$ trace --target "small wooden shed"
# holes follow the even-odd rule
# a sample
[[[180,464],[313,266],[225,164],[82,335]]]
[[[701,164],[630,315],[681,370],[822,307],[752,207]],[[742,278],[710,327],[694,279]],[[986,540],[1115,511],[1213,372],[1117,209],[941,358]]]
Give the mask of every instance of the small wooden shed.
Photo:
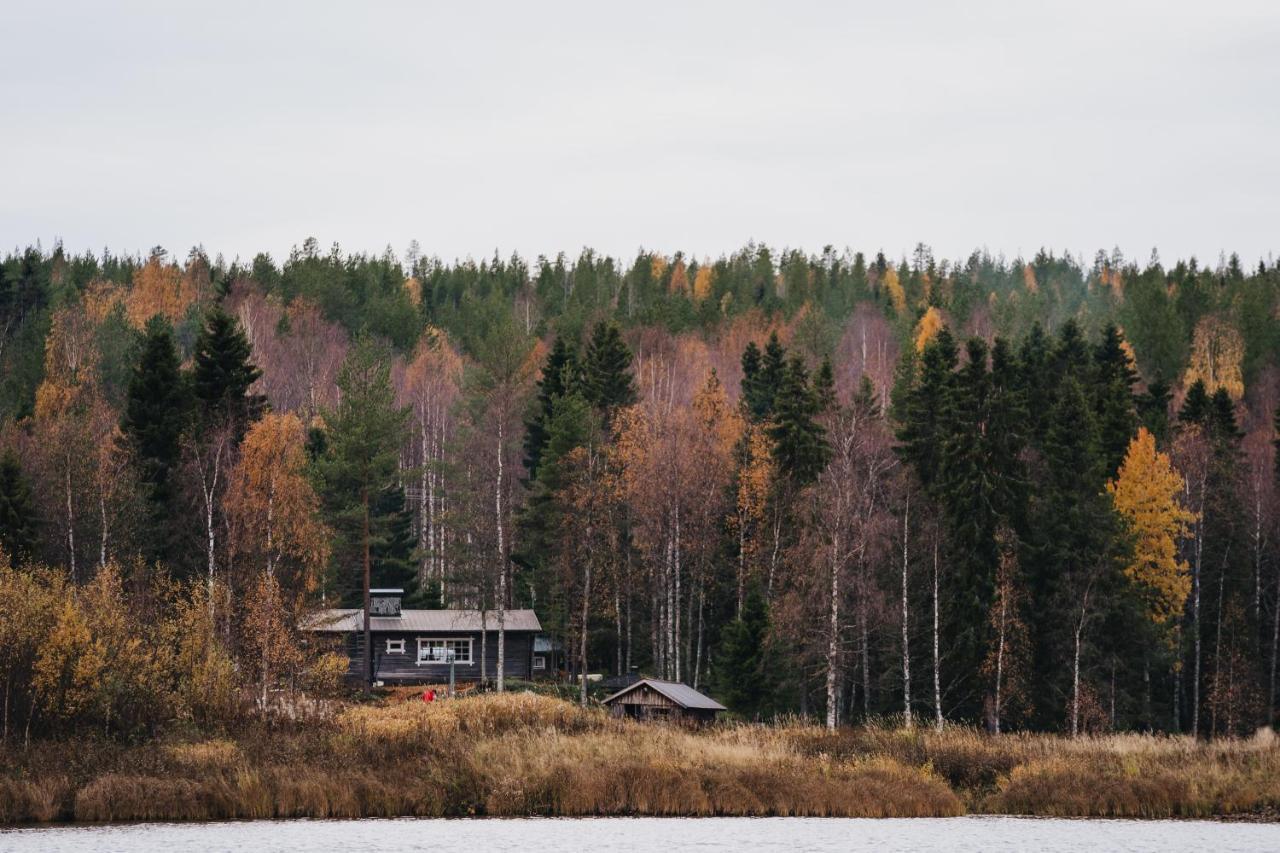
[[[614,717],[702,724],[713,722],[720,711],[726,710],[724,706],[685,684],[649,678],[640,680],[605,698],[603,703]]]

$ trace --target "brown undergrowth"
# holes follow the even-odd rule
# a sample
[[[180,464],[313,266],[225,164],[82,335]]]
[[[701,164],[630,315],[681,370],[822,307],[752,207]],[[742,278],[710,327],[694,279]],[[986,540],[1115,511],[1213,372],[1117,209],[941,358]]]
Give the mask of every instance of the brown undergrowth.
[[[541,695],[512,693],[479,695],[447,702],[350,706],[328,720],[276,726],[259,725],[211,739],[170,735],[137,746],[92,739],[0,749],[0,823],[64,820],[82,821],[374,816],[661,815],[947,816],[971,812],[1072,816],[1181,817],[1276,814],[1280,807],[1280,751],[1273,739],[1199,742],[1187,738],[1126,735],[1080,738],[1020,734],[992,737],[967,728],[905,730],[887,724],[828,731],[808,724],[725,725],[700,731],[611,720],[600,712]]]

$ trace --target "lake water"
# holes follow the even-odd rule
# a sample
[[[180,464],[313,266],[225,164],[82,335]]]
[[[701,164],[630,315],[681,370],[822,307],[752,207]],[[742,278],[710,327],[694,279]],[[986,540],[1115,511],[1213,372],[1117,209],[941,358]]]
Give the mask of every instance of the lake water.
[[[1070,820],[975,816],[937,819],[878,819],[740,818],[682,819],[640,818],[556,819],[269,821],[190,824],[169,823],[0,829],[0,851],[23,853],[66,853],[124,851],[131,853],[189,853],[215,851],[242,853],[322,853],[360,850],[483,853],[490,851],[606,851],[681,850],[714,853],[721,851],[813,851],[817,853],[858,853],[862,851],[948,851],[954,853],[1009,851],[1137,851],[1141,853],[1280,851],[1280,824],[1219,823],[1203,821]]]

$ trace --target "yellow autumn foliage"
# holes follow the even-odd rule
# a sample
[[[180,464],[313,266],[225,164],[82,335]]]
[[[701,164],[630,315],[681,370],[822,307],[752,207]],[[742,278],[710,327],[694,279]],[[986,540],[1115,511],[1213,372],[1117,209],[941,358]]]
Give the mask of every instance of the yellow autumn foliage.
[[[699,267],[693,283],[693,298],[695,302],[700,302],[706,298],[711,293],[713,281],[713,274],[712,267],[708,264],[704,264]]]
[[[1145,428],[1141,428],[1131,441],[1116,480],[1109,482],[1107,488],[1117,510],[1127,523],[1134,539],[1132,559],[1125,571],[1128,578],[1143,589],[1148,601],[1150,619],[1161,625],[1174,621],[1182,611],[1191,585],[1187,564],[1177,558],[1178,543],[1188,535],[1188,527],[1197,517],[1178,503],[1183,484],[1181,476],[1174,468],[1168,455],[1157,450],[1154,436]]]
[[[916,325],[915,334],[915,348],[917,352],[922,352],[927,344],[942,331],[946,324],[941,311],[934,306],[930,306]]]
[[[889,295],[896,313],[900,315],[906,310],[906,294],[897,272],[893,267],[889,267],[884,273],[884,286]]]

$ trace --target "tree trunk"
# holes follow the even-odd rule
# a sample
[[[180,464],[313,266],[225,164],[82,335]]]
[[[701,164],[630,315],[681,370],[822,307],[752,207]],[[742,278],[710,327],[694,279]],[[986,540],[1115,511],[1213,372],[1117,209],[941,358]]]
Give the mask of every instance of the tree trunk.
[[[1074,638],[1073,673],[1071,724],[1071,734],[1073,738],[1078,736],[1079,730],[1079,674],[1082,620],[1077,625]]]
[[[904,715],[903,720],[905,728],[911,728],[913,724],[911,701],[910,652],[909,645],[909,601],[908,597],[909,559],[908,537],[909,531],[909,494],[904,507],[902,542],[901,587],[902,672],[903,678],[903,695]]]
[[[696,642],[695,657],[693,676],[693,686],[695,690],[699,688],[702,663],[704,624],[705,591],[699,582],[698,589],[698,596]]]
[[[944,720],[941,698],[940,679],[940,631],[939,570],[939,544],[936,534],[933,543],[933,566],[932,615],[933,619],[932,632],[932,666],[935,717],[935,727],[937,731],[942,732]]]
[[[863,702],[864,720],[868,720],[870,716],[870,680],[867,603],[865,589],[860,597],[860,608],[860,647],[862,670],[863,692]]]
[[[1001,722],[1002,694],[1003,660],[1005,645],[1008,589],[1004,588],[1000,592],[1000,607],[998,625],[998,639],[994,690],[993,717],[994,734],[1000,734]]]
[[[498,575],[499,575],[497,608],[498,628],[497,668],[496,680],[498,692],[505,692],[505,615],[507,588],[507,577],[503,521],[502,495],[503,489],[503,439],[504,435],[503,418],[500,413],[498,428],[497,455],[497,475],[495,491],[495,516],[497,540]]]
[[[71,474],[71,459],[69,454],[65,459],[65,489],[67,524],[67,541],[70,575],[73,585],[78,581],[77,572],[74,529],[75,521],[73,505]]]
[[[107,561],[108,544],[109,534],[109,524],[106,506],[105,492],[100,486],[99,491],[99,505],[101,529],[99,563],[99,568],[105,568]]]
[[[1269,712],[1268,721],[1274,723],[1276,715],[1277,660],[1277,654],[1280,649],[1280,572],[1277,572],[1277,593],[1275,603],[1273,607],[1273,626],[1271,642],[1271,653],[1268,706]]]
[[[371,547],[370,538],[370,504],[367,486],[361,492],[362,508],[363,593],[363,617],[364,663],[366,687],[371,688],[373,684],[373,677],[370,620]]]
[[[1193,656],[1192,693],[1192,706],[1191,729],[1193,736],[1199,737],[1200,686],[1201,674],[1201,621],[1200,617],[1201,601],[1201,581],[1199,547],[1196,547],[1197,554],[1193,568],[1193,592],[1192,623],[1194,650]]]
[[[1080,612],[1080,616],[1075,627],[1072,679],[1072,693],[1071,734],[1073,738],[1079,735],[1080,685],[1080,664],[1082,640],[1088,613],[1089,601],[1091,586],[1091,581],[1084,591]]]
[[[587,657],[589,605],[590,599],[592,572],[590,559],[584,561],[584,577],[581,616],[580,648],[579,653],[581,682],[580,687],[580,703],[583,708],[587,706]]]
[[[620,590],[615,587],[614,596],[615,640],[615,675],[621,676],[623,672],[623,658],[624,654],[623,639],[623,616]]]
[[[829,631],[829,638],[827,654],[826,693],[827,700],[826,723],[828,729],[835,729],[838,723],[838,691],[839,687],[838,672],[840,617],[839,550],[839,534],[833,535],[830,570]]]
[[[1196,523],[1196,529],[1194,541],[1194,558],[1192,567],[1193,593],[1192,622],[1194,650],[1191,730],[1194,737],[1199,737],[1200,690],[1202,651],[1201,624],[1201,577],[1203,546],[1203,523],[1204,485],[1202,479],[1200,506],[1202,510],[1200,519]]]

